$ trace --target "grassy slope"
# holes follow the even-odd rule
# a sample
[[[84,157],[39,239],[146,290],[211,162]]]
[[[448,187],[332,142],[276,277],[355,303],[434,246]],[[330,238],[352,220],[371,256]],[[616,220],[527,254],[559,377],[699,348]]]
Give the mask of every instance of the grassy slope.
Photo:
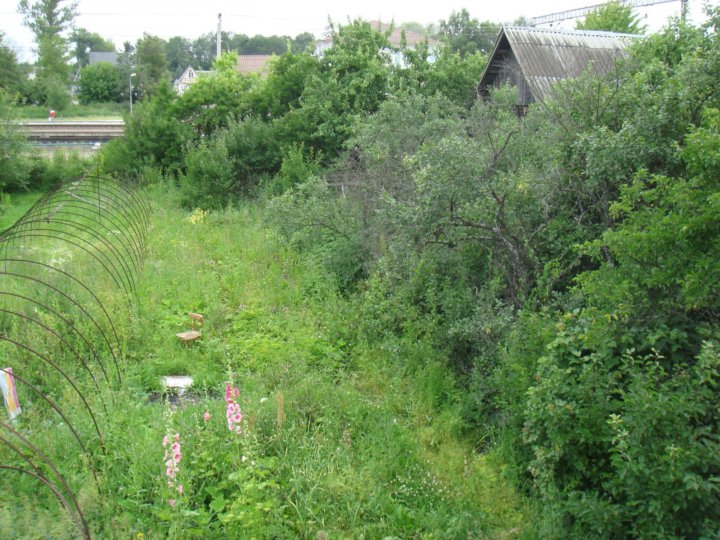
[[[126,384],[107,420],[107,457],[101,461],[101,481],[109,496],[99,497],[89,488],[81,489],[80,500],[98,537],[127,538],[140,532],[147,538],[323,538],[453,538],[514,536],[528,520],[524,504],[503,479],[500,466],[487,456],[477,455],[455,435],[456,413],[450,405],[437,409],[425,390],[403,373],[389,352],[357,344],[353,347],[342,339],[348,305],[334,295],[321,273],[306,264],[261,225],[262,210],[253,206],[206,216],[179,211],[172,193],[153,194],[153,220],[148,251],[132,320],[119,326],[126,337]],[[178,477],[185,487],[181,496],[165,486],[161,440],[164,433],[181,433],[184,456]],[[178,408],[150,395],[160,390],[159,375],[188,374],[196,379],[192,399]],[[225,421],[224,381],[231,379],[240,388],[240,403],[245,416],[244,435],[229,434]],[[203,340],[189,347],[180,346],[174,334],[188,327],[187,310],[206,315]],[[14,514],[0,505],[0,522],[30,522],[25,505]],[[213,417],[206,424],[201,417],[206,410]],[[54,448],[58,462],[63,460],[62,449]],[[174,509],[168,505],[170,497],[178,501]]]

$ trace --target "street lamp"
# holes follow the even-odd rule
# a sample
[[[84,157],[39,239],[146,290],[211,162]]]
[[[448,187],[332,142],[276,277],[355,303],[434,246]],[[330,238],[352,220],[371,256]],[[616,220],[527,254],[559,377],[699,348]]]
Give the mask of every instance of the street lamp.
[[[133,90],[132,81],[132,77],[136,76],[136,73],[130,73],[129,78],[129,88],[130,108],[130,114],[132,114],[133,109],[133,105],[132,88]]]

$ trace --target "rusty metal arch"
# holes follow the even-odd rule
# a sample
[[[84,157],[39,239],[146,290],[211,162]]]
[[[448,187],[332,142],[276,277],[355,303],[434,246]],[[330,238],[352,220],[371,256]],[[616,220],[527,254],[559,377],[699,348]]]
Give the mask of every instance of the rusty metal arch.
[[[124,209],[111,198],[103,199],[104,208],[100,202],[90,201],[78,196],[73,199],[68,199],[61,195],[54,198],[40,199],[23,217],[23,226],[35,220],[51,223],[60,222],[54,217],[60,215],[71,215],[88,220],[106,229],[111,234],[103,238],[109,239],[117,237],[129,252],[125,242],[133,243],[137,238],[137,230],[132,222],[120,223],[114,218],[119,217],[124,217]],[[99,219],[111,221],[117,228],[117,234],[95,218],[96,214]],[[137,246],[133,246],[135,249],[128,253],[133,257],[135,264],[135,271],[137,271]],[[113,212],[102,212],[103,208],[106,210],[110,207],[115,207],[119,213]],[[65,208],[69,208],[88,213],[67,212]]]
[[[0,272],[0,276],[6,275],[28,280],[38,283],[51,290],[70,301],[74,305],[93,323],[100,333],[108,347],[110,353],[113,359],[119,381],[121,380],[121,376],[117,358],[107,337],[102,328],[92,315],[88,313],[82,305],[64,292],[40,279],[22,274],[9,272]],[[80,335],[81,339],[90,347],[91,351],[101,365],[101,369],[105,372],[104,368],[97,352],[88,339],[76,329],[74,325],[68,321],[54,310],[48,306],[40,302],[25,296],[5,291],[0,291],[0,295],[7,295],[17,297],[24,301],[30,302],[38,305],[47,311],[55,315],[66,323],[71,328]]]
[[[104,314],[113,333],[120,357],[122,354],[122,346],[113,321],[105,307],[94,292],[81,280],[73,275],[68,273],[63,270],[48,264],[28,259],[0,259],[0,264],[4,263],[7,271],[7,262],[16,263],[37,265],[52,271],[57,272],[72,280],[83,288],[92,298]],[[45,285],[46,287],[55,289],[54,287],[37,278],[29,276],[23,276],[27,279],[33,279]],[[112,355],[112,347],[107,338],[104,338],[110,350]],[[102,329],[96,322],[95,325],[102,334]],[[92,319],[90,315],[87,316]]]
[[[53,462],[41,451],[25,437],[11,426],[4,422],[0,422],[0,427],[11,433],[27,447],[36,456],[45,463],[62,485],[66,495],[69,496],[71,504],[77,514],[81,524],[85,538],[90,538],[90,531],[83,513],[78,503],[76,496],[68,484],[66,479],[59,471]],[[13,445],[9,443],[4,438],[0,437],[0,441],[22,457],[24,461],[31,465],[39,476],[47,479],[40,469],[28,458]]]
[[[99,493],[100,485],[95,467],[97,451],[105,452],[102,430],[94,409],[103,408],[107,414],[104,392],[109,389],[113,398],[114,382],[122,383],[121,363],[123,347],[113,316],[115,308],[130,303],[144,261],[151,213],[145,192],[110,177],[87,175],[45,194],[13,225],[0,233],[0,302],[5,298],[8,302],[0,305],[0,315],[11,336],[0,332],[0,342],[8,343],[22,361],[12,375],[28,397],[36,396],[58,415],[56,426],[66,426],[84,456],[80,466],[91,469]],[[0,470],[25,474],[46,485],[64,508],[69,512],[83,537],[90,538],[90,531],[75,494],[56,466],[32,441],[32,433],[23,429],[24,410],[17,427],[0,420],[0,445],[10,446],[27,464],[19,467],[16,456],[7,463],[0,463]],[[80,406],[69,409],[51,391],[44,391],[44,375],[51,373],[53,388],[64,388],[80,400]],[[46,370],[30,377],[23,373],[23,366],[44,365]],[[105,289],[120,292],[121,296],[101,294]],[[46,350],[61,352],[55,359]],[[91,399],[87,392],[90,388],[98,399]],[[0,373],[9,371],[0,365]]]
[[[0,341],[5,341],[20,349],[24,350],[37,357],[58,373],[68,382],[80,399],[88,413],[101,440],[103,439],[97,420],[90,406],[78,386],[77,382],[68,375],[53,361],[46,356],[27,345],[8,337],[0,335]]]
[[[29,388],[32,392],[36,394],[48,404],[62,419],[68,427],[74,438],[89,461],[94,478],[99,491],[99,482],[96,471],[94,467],[94,460],[82,441],[82,439],[74,426],[67,416],[57,404],[33,384],[15,373],[12,373],[13,378],[17,380]],[[0,371],[7,373],[6,368],[0,368]],[[105,446],[103,440],[99,439],[101,446]]]

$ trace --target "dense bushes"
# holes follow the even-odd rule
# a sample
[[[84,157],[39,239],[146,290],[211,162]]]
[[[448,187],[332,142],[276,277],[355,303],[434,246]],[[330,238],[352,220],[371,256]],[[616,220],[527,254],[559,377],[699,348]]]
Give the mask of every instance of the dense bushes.
[[[288,53],[275,62],[267,81],[234,79],[233,111],[165,98],[152,101],[143,120],[130,123],[127,151],[178,172],[186,206],[221,208],[263,186],[273,198],[267,215],[280,234],[314,260],[352,302],[354,323],[343,339],[380,345],[422,377],[424,360],[444,358],[463,388],[444,393],[464,414],[461,429],[480,447],[499,442],[517,483],[539,501],[541,532],[545,537],[709,537],[717,534],[717,455],[718,312],[718,171],[720,167],[720,48],[716,28],[720,15],[716,9],[704,29],[679,24],[638,44],[628,59],[606,77],[586,76],[556,86],[553,96],[522,119],[516,116],[513,90],[500,88],[486,101],[475,102],[473,84],[485,57],[444,52],[433,66],[425,63],[422,50],[409,56],[410,68],[391,68],[383,59],[384,38],[359,21],[337,31],[335,48],[322,61]],[[136,143],[142,131],[157,134],[151,142]]]

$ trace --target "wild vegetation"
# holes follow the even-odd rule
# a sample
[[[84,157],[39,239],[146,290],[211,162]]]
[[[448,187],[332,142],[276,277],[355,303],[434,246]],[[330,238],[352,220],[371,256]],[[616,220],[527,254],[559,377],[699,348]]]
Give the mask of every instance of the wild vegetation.
[[[116,395],[99,477],[110,498],[83,491],[81,500],[95,530],[163,536],[368,537],[712,538],[718,534],[720,455],[717,412],[719,375],[718,174],[720,167],[720,12],[715,8],[702,28],[676,21],[633,47],[628,58],[606,77],[587,75],[557,85],[550,99],[518,118],[513,88],[499,88],[487,100],[477,99],[475,84],[487,58],[482,52],[443,50],[432,64],[425,49],[406,51],[407,67],[394,67],[386,60],[387,37],[360,20],[335,29],[332,47],[321,60],[289,50],[276,58],[266,79],[236,75],[229,55],[216,62],[216,76],[201,79],[179,98],[163,83],[127,120],[126,138],[106,145],[95,165],[106,174],[148,186],[153,208],[149,250],[132,309],[123,323],[126,382]],[[165,402],[158,376],[182,373],[194,376],[193,399],[184,405]],[[202,342],[184,349],[172,335],[184,325],[187,311],[203,312],[208,322]],[[21,504],[0,507],[5,523],[30,522],[34,485],[25,481],[15,488]],[[39,433],[54,458],[63,459],[63,447],[49,443],[59,426],[50,425]],[[183,449],[164,470],[162,437]],[[54,519],[59,511],[48,502],[40,519]],[[88,475],[71,461],[67,471]]]

